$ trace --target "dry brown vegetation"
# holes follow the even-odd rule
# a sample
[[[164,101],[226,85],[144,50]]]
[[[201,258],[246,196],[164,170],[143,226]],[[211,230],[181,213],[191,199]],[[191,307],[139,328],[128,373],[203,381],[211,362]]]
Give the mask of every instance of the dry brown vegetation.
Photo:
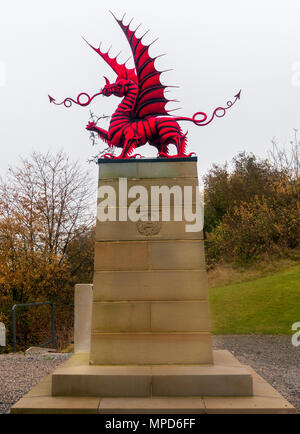
[[[290,258],[280,258],[282,259],[275,258],[253,263],[253,264],[246,266],[235,265],[231,263],[219,263],[208,270],[208,283],[210,288],[213,287],[220,286],[249,281],[273,274],[286,269],[300,262],[295,256]]]
[[[5,323],[8,331],[8,351],[11,347],[12,340],[11,327],[11,309],[14,304],[48,301],[54,302],[56,306],[56,327],[58,349],[65,345],[72,335],[73,311],[73,284],[91,281],[93,262],[93,239],[91,205],[94,201],[94,193],[88,173],[82,171],[78,163],[70,161],[64,153],[50,154],[33,153],[30,158],[21,160],[19,166],[10,169],[7,178],[0,183],[0,321]],[[49,307],[42,306],[18,310],[17,337],[18,349],[22,349],[49,339],[50,323]]]

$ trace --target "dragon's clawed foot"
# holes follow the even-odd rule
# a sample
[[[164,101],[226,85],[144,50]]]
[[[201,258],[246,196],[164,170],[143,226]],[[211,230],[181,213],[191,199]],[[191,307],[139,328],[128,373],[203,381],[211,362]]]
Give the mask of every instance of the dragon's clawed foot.
[[[88,123],[86,127],[87,130],[93,130],[97,127],[96,126],[95,122],[92,121],[88,122]]]

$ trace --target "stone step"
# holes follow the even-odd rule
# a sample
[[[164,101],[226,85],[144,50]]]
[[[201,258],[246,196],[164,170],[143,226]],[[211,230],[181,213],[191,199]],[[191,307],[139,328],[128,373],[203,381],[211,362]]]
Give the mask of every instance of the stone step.
[[[147,367],[133,366],[129,367],[93,366],[62,368],[54,373],[52,379],[52,390],[53,396],[65,396],[140,397],[161,396],[177,397],[200,396],[204,395],[211,396],[252,396],[252,376],[244,367],[209,366],[205,367],[188,366],[178,367],[165,366],[157,367]]]
[[[62,367],[57,369],[52,376],[52,396],[127,397],[172,397],[213,396],[249,396],[253,395],[252,382],[252,376],[248,369],[236,361],[235,363],[217,354],[215,365],[168,366],[164,365],[156,366],[94,366],[88,365],[88,359],[84,359],[75,355]]]

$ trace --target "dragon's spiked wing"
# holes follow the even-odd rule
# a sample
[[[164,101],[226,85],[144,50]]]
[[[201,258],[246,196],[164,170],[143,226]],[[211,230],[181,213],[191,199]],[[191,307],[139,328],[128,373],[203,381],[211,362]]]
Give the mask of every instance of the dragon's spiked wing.
[[[117,60],[118,54],[115,58],[114,56],[113,58],[109,56],[109,50],[105,52],[101,50],[101,43],[99,47],[100,48],[97,48],[93,46],[84,38],[83,38],[88,45],[104,59],[106,63],[110,66],[120,79],[121,78],[129,78],[133,80],[137,83],[138,83],[137,74],[136,76],[135,68],[129,69],[125,66],[126,62],[122,64],[119,64]]]
[[[142,39],[145,34],[139,38],[135,35],[137,30],[130,30],[130,23],[125,26],[123,19],[119,20],[112,14],[122,29],[130,45],[134,60],[139,89],[139,93],[135,105],[133,114],[134,118],[139,119],[145,118],[154,115],[170,115],[164,106],[171,100],[165,99],[164,92],[167,86],[161,85],[160,77],[163,71],[158,71],[155,67],[155,61],[157,57],[153,58],[149,55],[149,51],[150,45],[145,45],[142,43]]]

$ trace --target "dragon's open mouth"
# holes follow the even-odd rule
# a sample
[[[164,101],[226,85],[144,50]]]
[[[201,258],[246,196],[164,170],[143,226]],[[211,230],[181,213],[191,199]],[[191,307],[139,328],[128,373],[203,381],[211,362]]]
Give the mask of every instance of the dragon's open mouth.
[[[103,95],[106,96],[111,96],[113,94],[117,96],[120,94],[121,86],[115,85],[110,85],[112,86],[108,86],[103,89]]]

